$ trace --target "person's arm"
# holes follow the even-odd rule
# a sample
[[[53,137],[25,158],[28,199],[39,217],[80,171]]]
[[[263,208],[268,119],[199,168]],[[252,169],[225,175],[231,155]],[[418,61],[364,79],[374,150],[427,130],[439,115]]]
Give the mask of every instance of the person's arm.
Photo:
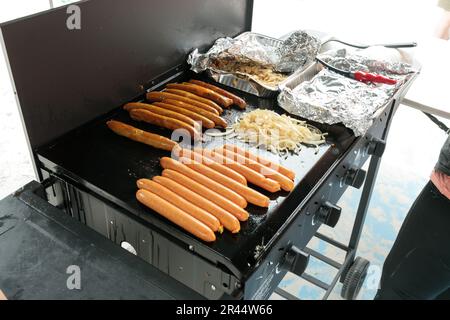
[[[448,136],[446,141],[443,146],[440,153],[438,161],[435,168],[436,170],[441,172],[449,176],[450,176],[450,136]]]
[[[450,200],[450,135],[446,141],[442,149],[440,154],[439,159],[431,176],[431,180],[438,190],[445,196]]]
[[[438,27],[436,32],[436,36],[440,38],[445,40],[449,40],[450,36],[449,32],[450,30],[450,0],[439,0],[438,5],[440,7],[443,9],[443,12],[440,20],[438,24]]]

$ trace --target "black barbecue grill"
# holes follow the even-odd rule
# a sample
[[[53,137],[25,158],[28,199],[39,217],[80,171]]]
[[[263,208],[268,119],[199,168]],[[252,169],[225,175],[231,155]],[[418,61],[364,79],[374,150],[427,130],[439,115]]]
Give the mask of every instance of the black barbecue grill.
[[[79,3],[82,13],[81,30],[68,30],[64,24],[68,16],[63,8],[1,25],[1,31],[36,171],[48,202],[119,245],[127,241],[133,247],[140,258],[207,298],[268,299],[274,291],[286,297],[288,293],[276,288],[288,270],[322,287],[328,296],[339,278],[346,281],[344,297],[353,298],[364,275],[356,278],[355,268],[366,268],[364,261],[355,257],[357,247],[392,116],[414,78],[413,76],[381,111],[367,135],[357,138],[342,125],[315,125],[328,134],[327,143],[319,148],[304,148],[299,154],[284,157],[280,163],[296,172],[295,189],[290,194],[281,192],[270,196],[272,202],[267,210],[249,205],[250,220],[242,225],[240,233],[235,235],[226,232],[210,245],[200,241],[138,203],[135,197],[137,179],[160,175],[159,159],[169,154],[115,135],[106,126],[106,120],[115,119],[170,138],[171,132],[146,124],[134,122],[121,107],[125,102],[142,100],[146,92],[160,89],[167,83],[195,78],[212,82],[205,76],[192,73],[184,61],[188,52],[196,47],[207,48],[219,37],[234,36],[250,29],[253,2],[248,0],[222,1],[192,0],[188,1],[92,0]],[[322,223],[335,227],[342,212],[336,204],[348,186],[359,187],[364,186],[350,244],[344,245],[317,233]],[[336,267],[339,271],[332,284],[325,284],[304,273],[310,254]],[[343,265],[306,248],[314,235],[346,251],[348,257]],[[248,111],[260,107],[282,113],[275,100],[258,98],[226,87],[249,103]],[[231,109],[224,113],[227,123],[233,123],[243,112]],[[204,144],[208,148],[217,146],[218,142],[213,139]],[[368,175],[360,168],[370,159]],[[238,141],[226,141],[240,145]]]

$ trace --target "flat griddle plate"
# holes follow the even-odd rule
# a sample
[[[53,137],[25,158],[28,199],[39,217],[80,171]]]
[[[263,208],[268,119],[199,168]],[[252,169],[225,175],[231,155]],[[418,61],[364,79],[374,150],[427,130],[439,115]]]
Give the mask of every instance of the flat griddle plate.
[[[290,193],[282,192],[271,194],[256,188],[271,198],[270,208],[264,209],[251,205],[247,208],[250,214],[249,221],[241,224],[241,232],[233,236],[229,231],[217,236],[217,241],[211,244],[203,243],[142,205],[135,200],[136,180],[140,178],[150,178],[161,174],[162,169],[159,164],[159,158],[166,156],[170,156],[169,152],[155,149],[119,136],[110,131],[105,123],[110,119],[118,120],[148,131],[170,137],[171,131],[146,124],[133,121],[125,110],[119,108],[109,114],[99,118],[65,135],[56,141],[38,150],[38,156],[42,167],[85,187],[97,195],[110,201],[126,210],[129,214],[155,226],[169,236],[187,245],[193,246],[195,252],[214,262],[220,262],[239,276],[247,274],[255,265],[255,248],[268,243],[284,226],[299,205],[332,165],[342,154],[355,138],[342,126],[321,127],[329,132],[328,143],[318,148],[306,147],[297,155],[290,155],[280,160],[281,164],[293,170],[296,174],[294,191]],[[282,112],[274,100],[262,99],[226,88],[245,98],[249,105],[247,112],[258,108],[262,108]],[[226,110],[223,116],[230,125],[244,112],[234,107],[230,110]],[[203,144],[207,148],[213,148],[222,145],[224,138],[215,138]],[[279,157],[269,152],[262,155],[276,162]],[[225,142],[241,146],[245,146],[234,138]],[[190,73],[177,80],[179,81],[195,76]]]

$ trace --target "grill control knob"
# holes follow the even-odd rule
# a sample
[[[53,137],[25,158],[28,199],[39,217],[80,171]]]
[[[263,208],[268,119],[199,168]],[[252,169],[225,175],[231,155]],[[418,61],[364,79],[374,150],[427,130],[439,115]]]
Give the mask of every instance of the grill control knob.
[[[340,218],[342,209],[338,206],[331,203],[327,201],[319,208],[317,215],[317,219],[323,223],[333,228],[336,226]]]
[[[291,272],[299,276],[303,274],[306,269],[308,265],[310,256],[295,246],[292,246],[286,253],[284,259],[284,267]]]
[[[386,142],[383,140],[376,138],[371,138],[373,139],[369,142],[367,151],[369,155],[373,155],[381,158],[384,153],[386,145]]]
[[[353,187],[357,189],[360,189],[364,182],[365,181],[366,173],[364,170],[360,169],[351,169],[346,172],[346,173],[344,177],[344,183],[348,185]]]

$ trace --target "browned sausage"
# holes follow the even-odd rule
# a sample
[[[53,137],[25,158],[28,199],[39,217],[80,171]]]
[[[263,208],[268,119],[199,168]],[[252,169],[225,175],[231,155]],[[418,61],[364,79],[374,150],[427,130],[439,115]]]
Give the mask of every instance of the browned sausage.
[[[261,174],[266,177],[274,180],[278,182],[283,190],[289,192],[294,189],[294,182],[285,176],[274,170],[259,163],[255,161],[238,154],[226,149],[220,148],[215,150],[215,152],[246,166],[247,167]]]
[[[146,97],[148,101],[153,102],[163,102],[168,99],[180,101],[186,103],[187,103],[196,107],[210,112],[214,114],[219,115],[219,112],[214,108],[201,102],[184,97],[166,92],[159,92],[153,91],[155,92],[151,92],[147,93]]]
[[[232,100],[217,93],[207,88],[202,87],[194,84],[168,84],[167,87],[171,89],[175,89],[187,91],[197,95],[198,96],[209,99],[217,103],[222,106],[227,107],[231,106],[233,104],[233,100]]]
[[[265,166],[277,171],[292,180],[296,179],[295,178],[295,172],[281,165],[272,162],[264,158],[262,158],[236,146],[235,145],[225,144],[223,148],[239,154],[246,157],[247,158],[254,160]]]
[[[209,112],[197,107],[181,101],[169,99],[162,101],[165,103],[180,107],[197,113],[209,119],[215,123],[218,126],[225,128],[228,126],[227,122],[217,114]]]
[[[182,114],[194,120],[195,121],[200,122],[203,127],[210,129],[215,127],[215,123],[211,120],[193,111],[176,106],[167,103],[159,102],[154,102],[153,105]]]
[[[214,101],[200,97],[192,93],[185,91],[176,89],[172,89],[168,88],[163,91],[166,92],[173,94],[191,99],[208,105],[214,108],[215,109],[221,114],[223,113],[223,109],[217,104]]]
[[[169,189],[192,203],[194,203],[199,207],[210,213],[216,217],[226,229],[233,233],[236,233],[240,231],[240,221],[233,215],[221,207],[192,190],[197,183],[194,181],[175,171],[169,170],[163,170],[164,177],[158,176],[154,177],[153,180]],[[200,190],[202,187],[200,184]]]
[[[209,189],[228,199],[234,203],[241,208],[245,208],[247,205],[247,201],[241,196],[235,192],[223,186],[218,182],[215,181],[196,172],[180,162],[171,158],[167,157],[163,157],[160,161],[161,166],[165,169],[171,169],[181,173],[203,185]]]
[[[165,200],[171,203],[177,207],[183,210],[206,225],[210,228],[215,232],[222,232],[223,228],[221,224],[217,218],[204,210],[198,207],[194,204],[188,201],[184,198],[162,185],[154,181],[147,179],[141,179],[137,181],[137,185],[139,189],[144,189],[153,193]]]
[[[143,204],[180,227],[202,240],[206,242],[212,242],[216,240],[216,237],[213,231],[203,223],[167,201],[149,191],[140,189],[142,190],[137,191],[136,196],[137,200]]]
[[[177,145],[177,143],[165,137],[147,132],[134,127],[123,123],[118,121],[111,120],[107,122],[107,126],[114,132],[119,135],[123,136],[127,138],[153,147],[159,149],[170,151]]]
[[[247,181],[268,191],[273,193],[281,190],[280,184],[274,180],[266,178],[261,174],[243,165],[236,162],[231,159],[227,158],[220,154],[212,150],[206,149],[201,149],[195,148],[194,151],[201,153],[205,156],[230,168],[236,171],[244,176],[247,180]]]
[[[199,125],[199,124],[189,117],[186,116],[182,114],[153,105],[141,103],[128,103],[124,106],[124,110],[129,111],[137,109],[143,109],[160,115],[179,120],[186,123],[191,126],[198,129],[199,130],[201,129]]]
[[[245,219],[249,216],[247,211],[223,196],[215,192],[194,180],[179,172],[174,170],[168,169],[164,169],[161,176],[165,177],[170,178],[179,183],[182,184],[190,190],[209,200],[225,210],[241,221],[245,221]]]
[[[179,120],[159,115],[143,109],[135,109],[130,111],[131,118],[137,121],[143,121],[155,125],[172,130],[181,129],[187,130],[190,134],[193,139],[199,139],[201,136],[197,129]]]
[[[245,109],[247,105],[245,101],[239,97],[223,89],[213,85],[212,84],[197,80],[190,80],[189,82],[209,89],[214,91],[221,95],[231,99],[234,103],[236,105],[241,109]]]
[[[184,157],[192,159],[197,161],[218,172],[232,179],[245,186],[247,185],[247,181],[244,176],[229,168],[221,164],[206,157],[201,154],[187,149],[183,149],[179,148],[177,155],[179,157]]]
[[[248,187],[243,185],[228,177],[223,175],[204,165],[194,160],[185,158],[180,158],[180,162],[184,164],[188,167],[205,176],[229,188],[244,197],[248,202],[261,207],[268,207],[270,203],[270,199],[262,194]]]

